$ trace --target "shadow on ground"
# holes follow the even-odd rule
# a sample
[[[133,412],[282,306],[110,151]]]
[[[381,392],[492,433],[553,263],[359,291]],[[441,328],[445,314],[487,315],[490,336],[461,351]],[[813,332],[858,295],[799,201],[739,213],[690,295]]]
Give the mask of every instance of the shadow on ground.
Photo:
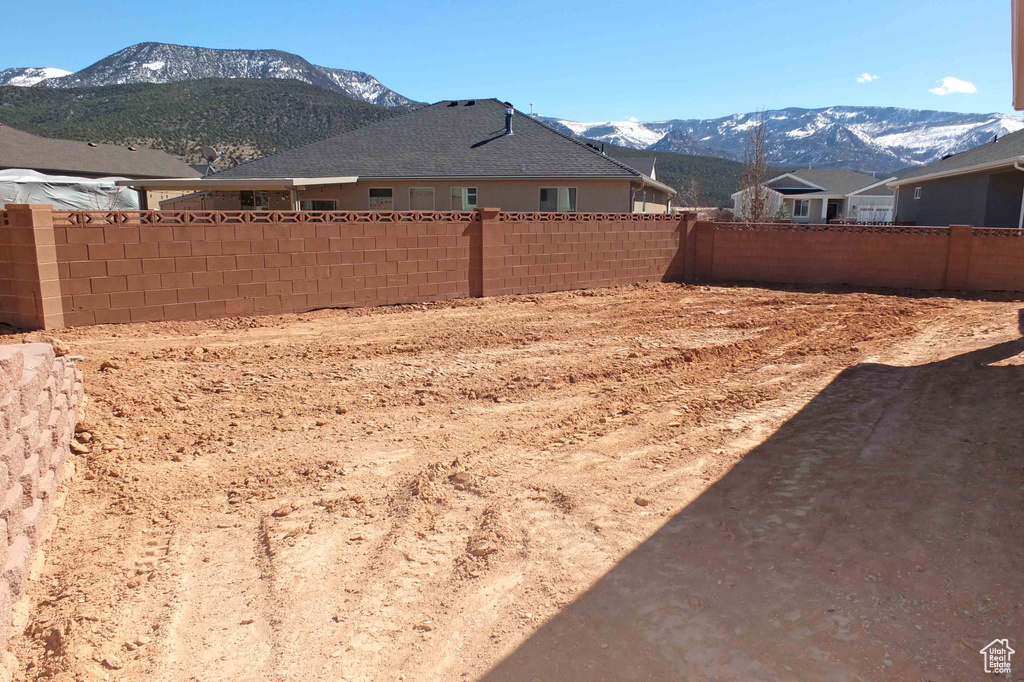
[[[1024,338],[921,366],[860,365],[843,372],[802,410],[694,502],[682,511],[482,678],[483,682],[515,681],[752,680],[942,680],[985,679],[979,649],[993,639],[1007,637],[1020,650],[1024,595],[1024,357]]]

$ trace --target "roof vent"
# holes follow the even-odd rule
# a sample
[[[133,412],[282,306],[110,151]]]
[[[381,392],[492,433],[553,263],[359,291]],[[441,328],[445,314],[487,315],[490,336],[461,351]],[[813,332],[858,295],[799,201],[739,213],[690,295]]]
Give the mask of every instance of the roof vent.
[[[505,111],[505,133],[510,136],[514,135],[512,128],[512,120],[514,113],[514,108],[509,104],[508,107]]]
[[[87,146],[95,148],[99,146],[97,143],[93,142],[89,142]]]
[[[474,106],[476,102],[474,101],[476,100],[468,100],[465,105],[466,106]]]
[[[450,101],[447,106],[450,108],[453,107],[457,107],[458,105],[458,101]]]

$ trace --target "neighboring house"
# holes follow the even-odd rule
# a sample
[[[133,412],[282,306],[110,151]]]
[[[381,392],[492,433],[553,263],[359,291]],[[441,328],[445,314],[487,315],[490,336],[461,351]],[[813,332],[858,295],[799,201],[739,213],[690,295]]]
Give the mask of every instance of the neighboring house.
[[[1024,130],[958,154],[949,156],[900,176],[889,183],[897,192],[896,220],[903,224],[945,226],[958,223],[980,227],[1024,227]]]
[[[649,154],[630,154],[628,149],[618,148],[606,152],[603,146],[590,145],[616,160],[623,163],[653,180],[657,180],[656,156]],[[664,192],[651,188],[644,188],[634,193],[634,199],[633,212],[642,213],[652,212],[648,209],[657,201],[662,199]],[[660,204],[656,204],[658,212],[662,212]]]
[[[47,176],[61,176],[61,180],[49,184],[67,186],[74,185],[76,179],[116,178],[142,179],[176,177],[193,177],[199,175],[188,165],[168,153],[142,147],[111,145],[41,137],[12,128],[6,125],[0,125],[0,170],[32,171]],[[152,198],[156,200],[168,198],[165,192]],[[59,191],[54,197],[56,206],[60,201]],[[96,182],[79,184],[95,188]],[[31,177],[31,173],[21,173],[22,179]],[[0,205],[6,200],[0,196]],[[69,204],[68,208],[81,208]],[[25,187],[32,183],[22,182]],[[36,195],[34,188],[30,193]]]
[[[666,212],[676,191],[646,174],[583,143],[566,136],[523,114],[506,115],[508,105],[495,99],[440,102],[275,155],[251,161],[204,178],[129,183],[136,188],[193,190],[194,194],[160,204],[162,209],[277,210],[466,210],[486,206],[511,211]]]
[[[841,219],[851,222],[864,223],[892,222],[895,192],[885,184],[894,178],[881,179],[859,172],[841,169],[798,169],[771,179],[764,185],[770,190],[767,204],[771,207],[772,218],[783,208],[782,213],[798,223],[824,223]],[[734,202],[734,214],[741,218],[747,212],[745,208],[747,191],[740,191],[732,195]]]

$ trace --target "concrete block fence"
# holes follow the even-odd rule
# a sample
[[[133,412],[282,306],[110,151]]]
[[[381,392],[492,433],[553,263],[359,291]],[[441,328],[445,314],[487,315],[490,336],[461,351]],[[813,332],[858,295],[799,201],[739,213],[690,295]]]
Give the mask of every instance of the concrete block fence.
[[[731,281],[865,285],[883,287],[1024,291],[1024,234],[1020,230],[953,227],[904,227],[715,223],[697,222],[695,214],[657,215],[603,213],[519,213],[487,208],[464,212],[94,211],[55,211],[48,205],[9,205],[0,214],[0,322],[27,328],[45,329],[92,324],[197,319],[229,315],[295,312],[324,307],[368,306],[586,288],[650,281]]]
[[[3,567],[0,577],[0,651],[5,643],[12,621],[12,606],[24,594],[30,568],[51,513],[56,493],[67,467],[70,441],[75,431],[77,412],[83,397],[82,374],[73,361],[63,357],[56,357],[50,344],[0,345],[0,497],[0,563]]]

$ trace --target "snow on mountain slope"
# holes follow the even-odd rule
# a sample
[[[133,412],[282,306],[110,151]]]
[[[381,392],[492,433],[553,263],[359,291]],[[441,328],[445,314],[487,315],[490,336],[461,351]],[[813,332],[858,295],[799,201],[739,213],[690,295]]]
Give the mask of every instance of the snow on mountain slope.
[[[39,68],[31,67],[16,67],[0,71],[0,86],[5,85],[23,87],[29,87],[35,85],[44,80],[66,76],[71,74],[72,72],[57,68],[49,67],[43,67]]]
[[[210,78],[288,79],[301,81],[372,103],[388,107],[407,107],[417,103],[383,86],[376,78],[362,72],[329,68],[313,64],[300,56],[277,50],[216,49],[148,42],[136,44],[111,55],[75,73],[40,81],[40,87],[70,88],[139,83],[163,83]]]
[[[773,155],[772,162],[781,165],[814,165],[822,167],[845,167],[863,171],[889,172],[934,161],[945,155],[966,150],[1000,136],[1024,130],[1024,119],[1002,114],[972,114],[875,107],[831,107],[820,109],[788,109],[765,112]],[[630,147],[690,154],[701,154],[730,159],[742,159],[748,130],[757,123],[757,114],[745,113],[715,119],[642,122],[637,121],[590,123],[538,117],[547,124],[576,136]]]
[[[575,135],[630,148],[646,148],[654,144],[664,136],[665,132],[654,129],[643,123],[631,120],[614,122],[588,123],[563,120],[559,121]]]

